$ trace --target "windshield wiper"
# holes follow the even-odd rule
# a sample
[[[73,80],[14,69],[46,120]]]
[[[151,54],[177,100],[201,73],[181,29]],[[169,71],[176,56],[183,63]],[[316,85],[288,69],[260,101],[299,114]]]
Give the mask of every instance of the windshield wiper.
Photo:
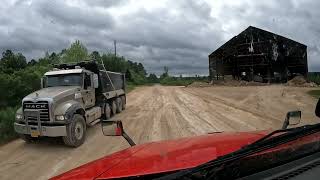
[[[296,127],[297,128],[284,129],[276,130],[266,135],[260,139],[259,139],[256,141],[248,145],[243,147],[242,149],[245,148],[253,147],[258,146],[265,141],[269,139],[277,137],[278,136],[274,136],[280,134],[282,135],[288,133],[290,133],[301,130],[301,129],[303,130],[308,127],[313,126],[311,125],[304,125],[306,126]]]
[[[157,180],[174,179],[179,179],[183,177],[187,177],[187,176],[201,171],[210,169],[210,173],[208,179],[212,179],[213,175],[220,169],[221,169],[224,164],[233,162],[240,159],[253,154],[275,147],[279,145],[284,144],[302,137],[315,133],[320,131],[320,124],[313,125],[309,125],[296,128],[281,130],[276,130],[253,143],[249,145],[245,146],[237,151],[220,157],[216,159],[203,164],[193,168],[183,170],[157,178]],[[273,136],[279,133],[281,135]]]

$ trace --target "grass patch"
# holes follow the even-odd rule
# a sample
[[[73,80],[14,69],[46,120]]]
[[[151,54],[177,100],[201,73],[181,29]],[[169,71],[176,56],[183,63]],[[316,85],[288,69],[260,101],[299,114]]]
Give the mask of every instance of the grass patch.
[[[187,86],[191,84],[196,81],[199,82],[207,82],[207,77],[174,77],[168,76],[161,79],[160,78],[160,83],[161,85],[172,86]]]
[[[16,138],[18,135],[15,133],[13,124],[14,124],[16,108],[6,108],[0,110],[0,144],[6,143],[7,142],[11,140]]]
[[[146,86],[151,86],[155,85],[155,83],[151,83],[139,84],[139,85],[131,83],[127,83],[126,88],[126,93],[128,93],[132,91],[137,87]]]
[[[313,82],[319,85],[320,83],[320,73],[314,72],[313,73],[309,73],[307,79],[308,81]]]
[[[311,90],[307,92],[309,93],[308,94],[316,98],[320,98],[320,90]]]
[[[160,81],[160,84],[167,86],[187,86],[193,83],[195,81],[189,80],[173,80],[169,81]]]
[[[126,86],[126,93],[128,93],[135,89],[136,85],[129,83],[127,83]]]

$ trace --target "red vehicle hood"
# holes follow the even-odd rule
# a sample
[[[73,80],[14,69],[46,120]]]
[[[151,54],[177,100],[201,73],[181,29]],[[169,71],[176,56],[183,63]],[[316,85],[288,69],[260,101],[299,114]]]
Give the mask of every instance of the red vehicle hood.
[[[237,150],[244,146],[253,142],[267,134],[269,131],[261,131],[257,132],[218,133],[194,137],[175,140],[163,141],[149,143],[135,146],[115,153],[81,166],[51,179],[102,179],[106,179],[126,177],[159,173],[191,168]]]

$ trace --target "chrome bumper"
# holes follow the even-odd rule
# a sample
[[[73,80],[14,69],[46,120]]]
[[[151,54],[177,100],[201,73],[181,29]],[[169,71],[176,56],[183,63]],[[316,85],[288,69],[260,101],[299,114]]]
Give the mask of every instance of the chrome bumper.
[[[63,136],[67,136],[66,127],[65,125],[57,126],[43,126],[39,127],[35,125],[31,125],[21,124],[15,122],[14,124],[14,128],[17,133],[22,134],[31,134],[31,130],[39,131],[40,132],[40,136],[56,137]]]

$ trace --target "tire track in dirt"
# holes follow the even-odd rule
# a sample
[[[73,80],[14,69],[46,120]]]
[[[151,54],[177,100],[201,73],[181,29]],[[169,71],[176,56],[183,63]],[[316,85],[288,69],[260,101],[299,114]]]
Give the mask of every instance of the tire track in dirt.
[[[191,96],[187,94],[182,94],[186,92],[183,92],[185,91],[180,92],[176,99],[178,100],[181,105],[181,107],[186,107],[184,108],[188,109],[191,114],[189,117],[190,118],[186,118],[190,123],[194,123],[195,120],[192,119],[195,117],[199,119],[199,121],[197,121],[201,124],[193,126],[198,128],[197,129],[200,127],[206,127],[201,131],[206,132],[218,131],[222,128],[228,128],[232,129],[231,127],[227,125],[224,121],[213,121],[215,122],[210,121],[208,117],[206,117],[206,113],[204,108],[202,104],[204,103],[207,105],[209,104],[205,103],[203,99],[196,97],[191,97]],[[215,113],[215,117],[219,114]],[[203,123],[200,122],[202,121]]]
[[[172,130],[169,130],[163,129],[163,131],[171,131],[167,133],[168,138],[171,134],[171,137],[176,138],[182,137],[189,136],[194,134],[190,129],[191,126],[189,122],[185,120],[184,115],[185,111],[180,109],[181,104],[178,104],[175,97],[177,95],[175,89],[176,88],[165,88],[167,89],[162,89],[162,94],[165,95],[165,101],[167,106],[165,106],[165,113],[162,114],[163,118],[162,122],[168,124],[167,126]]]
[[[275,124],[269,122],[281,122],[281,120],[275,118],[267,115],[262,114],[258,112],[248,110],[245,106],[240,106],[233,103],[228,102],[227,100],[216,97],[213,95],[207,95],[207,93],[204,93],[200,95],[198,93],[187,90],[184,91],[186,91],[191,95],[206,99],[208,106],[219,107],[221,108],[221,110],[216,112],[218,114],[222,117],[224,116],[225,122],[235,130],[241,130],[243,129],[239,129],[238,125],[242,126],[246,126],[249,128],[244,127],[243,131],[244,130],[249,130],[247,129],[255,130],[263,128],[266,129],[270,128],[275,127]],[[241,117],[237,117],[235,112],[236,112],[239,114],[247,114],[243,116],[245,116],[255,120],[252,120],[247,121]],[[233,112],[232,116],[230,116],[224,112],[228,111]],[[225,113],[220,113],[223,112]]]

